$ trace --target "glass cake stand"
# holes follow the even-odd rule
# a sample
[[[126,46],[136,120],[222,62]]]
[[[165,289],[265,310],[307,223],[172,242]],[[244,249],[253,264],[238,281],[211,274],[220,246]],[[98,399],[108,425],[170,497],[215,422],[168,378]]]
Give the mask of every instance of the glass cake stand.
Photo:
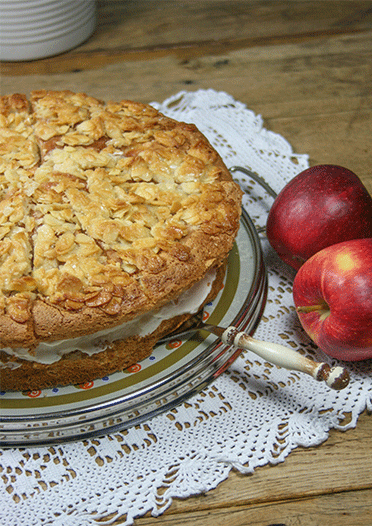
[[[218,338],[203,331],[199,331],[186,341],[174,340],[156,347],[148,358],[125,370],[85,384],[28,392],[0,392],[0,445],[4,447],[50,444],[92,437],[116,432],[145,421],[162,412],[170,410],[204,388],[230,366],[242,351],[224,344]],[[205,311],[209,323],[227,326],[233,325],[252,334],[261,317],[266,301],[267,277],[258,236],[252,221],[247,213],[243,212],[239,232],[233,249],[230,254],[223,288],[214,301],[207,305]]]

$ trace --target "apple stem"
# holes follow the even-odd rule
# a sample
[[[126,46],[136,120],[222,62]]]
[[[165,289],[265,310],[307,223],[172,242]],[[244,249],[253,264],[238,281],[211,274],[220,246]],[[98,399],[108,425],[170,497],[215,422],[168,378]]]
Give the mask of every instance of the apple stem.
[[[301,306],[296,307],[296,311],[299,312],[307,313],[312,312],[325,310],[329,310],[325,304],[315,304],[317,305]]]

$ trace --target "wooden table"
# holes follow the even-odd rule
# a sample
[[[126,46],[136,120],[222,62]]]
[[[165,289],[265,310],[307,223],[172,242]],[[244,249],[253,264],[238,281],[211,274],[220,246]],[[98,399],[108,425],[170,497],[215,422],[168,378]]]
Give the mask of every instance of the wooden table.
[[[59,56],[31,62],[1,64],[1,94],[44,88],[83,91],[103,99],[119,100],[125,98],[146,102],[161,101],[179,91],[205,88],[226,91],[263,117],[265,127],[284,136],[292,145],[295,152],[309,154],[311,164],[330,163],[344,166],[357,173],[372,194],[371,150],[372,144],[372,2],[355,0],[270,0],[187,0],[175,2],[170,0],[100,0],[98,4],[98,26],[94,35],[77,49]],[[203,496],[175,501],[167,512],[158,519],[147,517],[136,519],[136,526],[161,524],[217,526],[221,524],[260,526],[277,525],[372,526],[372,419],[366,412],[360,416],[356,429],[344,432],[332,431],[328,440],[320,447],[294,450],[283,464],[259,468],[249,477],[234,472],[216,489]]]

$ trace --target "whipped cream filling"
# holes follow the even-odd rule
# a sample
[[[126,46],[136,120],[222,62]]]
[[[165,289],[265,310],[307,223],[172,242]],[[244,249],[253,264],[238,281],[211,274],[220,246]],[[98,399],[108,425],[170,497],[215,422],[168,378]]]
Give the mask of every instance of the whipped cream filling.
[[[123,324],[88,335],[54,342],[41,342],[31,354],[27,348],[13,348],[8,347],[1,349],[7,353],[21,359],[46,364],[50,364],[60,360],[63,355],[78,349],[90,355],[101,352],[106,348],[107,344],[137,335],[143,337],[155,331],[163,321],[185,313],[196,314],[211,290],[213,282],[217,276],[214,269],[208,272],[201,281],[195,284],[177,298],[155,311],[151,311]],[[0,362],[0,366],[7,367],[11,363],[4,363]],[[12,363],[16,367],[21,365]]]

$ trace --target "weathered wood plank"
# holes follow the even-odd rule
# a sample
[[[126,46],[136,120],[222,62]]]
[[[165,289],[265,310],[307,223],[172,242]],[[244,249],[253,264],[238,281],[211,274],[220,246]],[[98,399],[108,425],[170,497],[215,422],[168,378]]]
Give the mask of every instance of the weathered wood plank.
[[[184,60],[210,54],[218,55],[239,49],[255,48],[262,45],[273,46],[291,42],[295,43],[308,41],[315,37],[327,38],[331,35],[356,33],[370,30],[372,26],[372,11],[370,2],[363,0],[314,1],[310,0],[252,1],[238,0],[226,1],[212,0],[201,2],[190,0],[180,3],[167,0],[155,3],[149,0],[134,1],[100,0],[98,4],[98,22],[96,31],[88,41],[72,51],[47,59],[20,63],[4,62],[1,66],[1,75],[51,74],[98,68],[125,61],[153,59],[171,55]]]
[[[232,526],[371,526],[372,509],[371,500],[372,494],[371,490],[352,492],[323,495],[309,499],[303,499],[294,501],[248,506],[231,507],[218,509],[211,511],[197,511],[177,516],[165,515],[157,519],[147,517],[135,520],[135,526],[169,525],[176,526],[223,526],[227,525]]]
[[[203,1],[187,0],[181,3],[170,0],[155,2],[148,0],[124,1],[98,0],[98,13],[99,25],[95,36],[83,48],[94,51],[100,48],[123,49],[133,49],[178,46],[223,41],[227,43],[235,40],[252,39],[268,40],[282,37],[289,38],[297,38],[301,35],[330,34],[342,32],[359,31],[372,28],[372,14],[370,2],[357,0],[316,0],[267,0],[263,2],[259,0],[232,0],[228,1],[214,0]],[[111,42],[106,42],[109,33]]]

